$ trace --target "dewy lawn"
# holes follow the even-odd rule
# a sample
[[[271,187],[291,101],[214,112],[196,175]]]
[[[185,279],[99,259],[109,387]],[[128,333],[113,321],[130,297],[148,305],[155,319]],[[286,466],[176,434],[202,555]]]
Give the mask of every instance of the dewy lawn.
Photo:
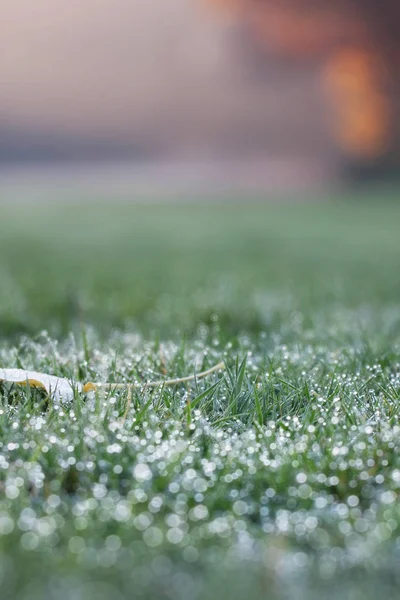
[[[2,205],[0,227],[0,368],[32,369],[82,382],[138,383],[130,399],[122,387],[103,394],[77,393],[70,404],[52,402],[39,390],[2,383],[0,390],[0,586],[2,599],[57,600],[148,598],[195,600],[219,597],[255,600],[262,598],[398,598],[400,547],[400,270],[399,203],[378,195],[310,204],[264,204],[260,202],[169,204],[68,203]],[[147,387],[145,382],[182,377],[210,368],[223,360],[227,369],[175,386]]]

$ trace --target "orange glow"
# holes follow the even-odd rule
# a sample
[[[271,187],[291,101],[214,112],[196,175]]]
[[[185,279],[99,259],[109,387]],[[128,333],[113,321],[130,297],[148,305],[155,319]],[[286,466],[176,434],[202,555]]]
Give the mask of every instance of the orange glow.
[[[350,3],[344,11],[336,8],[334,3],[317,8],[302,2],[254,2],[250,0],[206,0],[211,4],[228,9],[250,28],[254,40],[272,53],[289,57],[294,60],[309,60],[316,59],[322,61],[321,82],[327,93],[333,112],[333,136],[338,144],[346,153],[360,158],[369,159],[381,155],[390,144],[390,101],[384,91],[384,69],[378,53],[371,51],[371,33],[365,21],[352,11]]]
[[[381,154],[385,151],[389,142],[390,122],[390,112],[389,103],[384,94],[380,91],[382,87],[382,67],[374,54],[361,49],[344,49],[337,52],[328,62],[325,69],[324,82],[329,96],[333,101],[333,108],[336,115],[334,133],[340,145],[346,150],[354,155],[367,158],[372,158]]]

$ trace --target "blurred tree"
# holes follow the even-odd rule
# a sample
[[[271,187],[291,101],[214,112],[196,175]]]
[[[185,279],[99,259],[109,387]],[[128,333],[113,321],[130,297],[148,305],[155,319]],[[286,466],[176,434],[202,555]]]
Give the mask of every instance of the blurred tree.
[[[397,73],[400,63],[400,0],[206,0],[229,11],[243,23],[253,41],[268,52],[295,61],[315,61],[321,69],[321,80],[333,111],[332,132],[344,156],[351,163],[368,166],[400,162],[400,133],[399,129],[400,97]]]

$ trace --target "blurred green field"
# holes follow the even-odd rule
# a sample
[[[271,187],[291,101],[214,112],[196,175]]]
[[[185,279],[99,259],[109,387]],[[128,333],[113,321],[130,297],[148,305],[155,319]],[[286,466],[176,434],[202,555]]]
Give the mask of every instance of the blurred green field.
[[[256,330],[282,309],[282,302],[289,301],[293,308],[311,318],[315,310],[334,306],[353,307],[361,305],[376,307],[396,302],[400,291],[399,263],[400,247],[398,231],[400,203],[377,198],[347,202],[340,199],[314,204],[212,203],[182,204],[70,203],[39,205],[30,203],[2,206],[0,226],[0,324],[4,333],[36,332],[41,328],[64,333],[79,321],[93,324],[107,333],[112,326],[132,326],[140,331],[177,337],[185,330],[193,333],[199,322],[208,322],[216,311],[229,332]]]
[[[206,600],[217,597],[284,600],[372,600],[378,595],[395,600],[399,590],[400,495],[400,204],[392,192],[306,203],[220,202],[131,204],[104,202],[15,203],[1,205],[0,236],[0,367],[38,370],[77,381],[135,382],[138,386],[130,401],[125,390],[113,390],[105,395],[77,393],[69,406],[56,404],[37,391],[0,382],[0,589],[4,600],[122,600],[129,598],[172,600]],[[148,388],[145,382],[197,373],[224,360],[226,370],[182,385]]]

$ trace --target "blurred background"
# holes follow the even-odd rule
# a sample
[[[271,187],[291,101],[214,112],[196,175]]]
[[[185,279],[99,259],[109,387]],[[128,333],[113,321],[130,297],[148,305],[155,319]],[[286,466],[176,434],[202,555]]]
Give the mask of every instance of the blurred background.
[[[3,191],[16,184],[74,182],[129,191],[135,185],[141,189],[184,189],[203,185],[212,189],[309,189],[349,181],[396,176],[400,165],[400,84],[396,76],[400,62],[400,3],[396,0],[130,0],[3,0],[0,30],[0,186]]]

